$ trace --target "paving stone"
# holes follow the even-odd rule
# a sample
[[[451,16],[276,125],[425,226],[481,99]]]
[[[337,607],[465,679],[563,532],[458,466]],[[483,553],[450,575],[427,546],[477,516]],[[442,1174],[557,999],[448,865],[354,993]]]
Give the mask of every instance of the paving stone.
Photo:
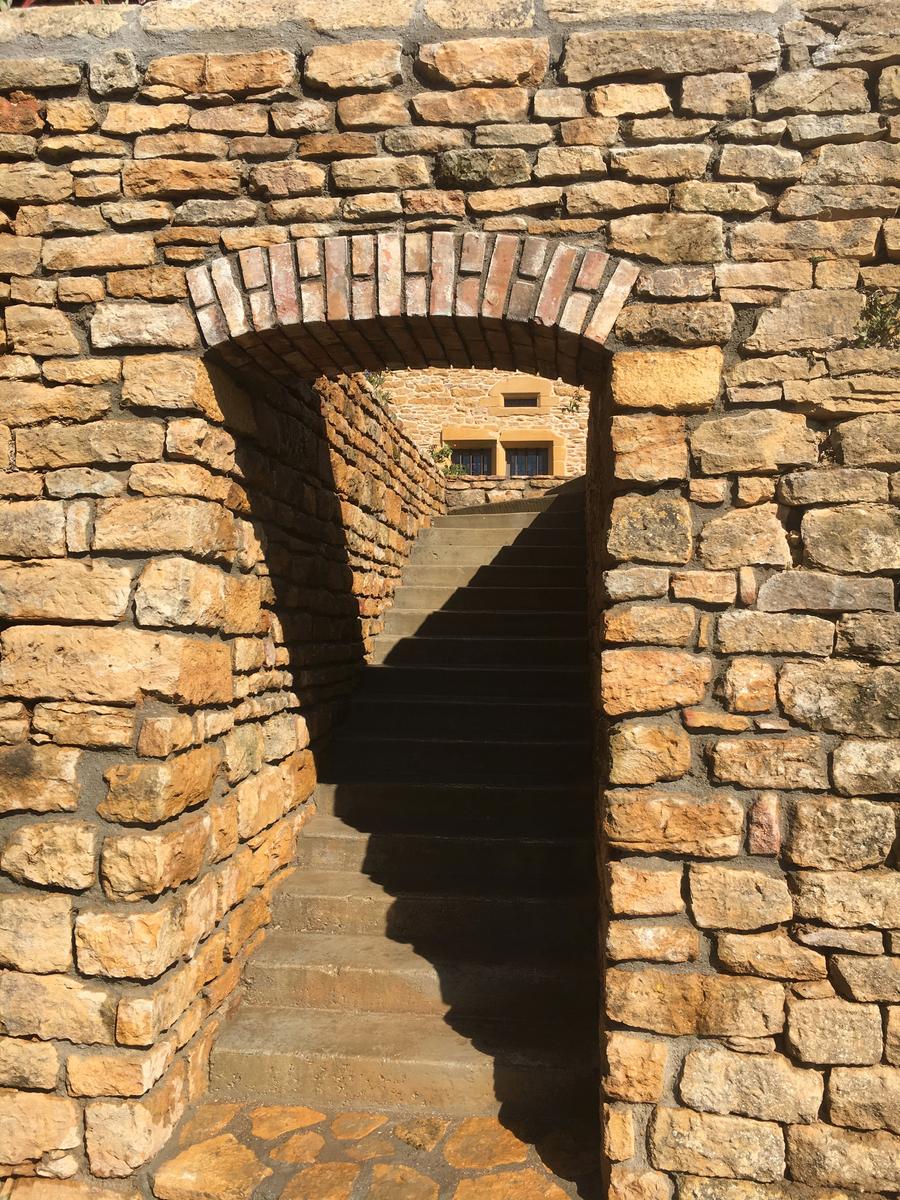
[[[450,1134],[443,1148],[443,1156],[450,1165],[459,1168],[482,1170],[498,1166],[524,1162],[527,1155],[527,1146],[493,1117],[467,1119]]]
[[[243,1145],[231,1134],[223,1134],[206,1141],[199,1142],[182,1151],[163,1165],[153,1176],[153,1191],[160,1200],[249,1200],[257,1186],[272,1173],[249,1148]]]

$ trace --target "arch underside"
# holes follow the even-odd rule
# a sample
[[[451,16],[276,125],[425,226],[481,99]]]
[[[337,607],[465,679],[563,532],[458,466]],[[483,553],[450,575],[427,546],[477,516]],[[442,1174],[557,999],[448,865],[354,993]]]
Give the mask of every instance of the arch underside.
[[[615,259],[598,249],[522,235],[442,232],[405,234],[392,233],[300,239],[222,257],[188,272],[190,294],[204,343],[238,366],[249,356],[276,378],[314,377],[355,371],[449,366],[518,370],[590,385],[598,369],[604,345],[641,269],[629,260]]]

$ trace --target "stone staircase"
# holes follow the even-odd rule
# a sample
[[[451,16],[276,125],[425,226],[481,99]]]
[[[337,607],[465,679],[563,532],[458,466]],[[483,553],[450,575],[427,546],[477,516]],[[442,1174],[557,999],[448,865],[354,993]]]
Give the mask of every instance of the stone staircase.
[[[220,1036],[212,1061],[212,1087],[221,1098],[458,1114],[565,1112],[568,1105],[593,1113],[596,1093],[596,928],[586,627],[583,493],[521,503],[501,511],[450,514],[420,536],[350,711],[320,764],[319,811],[303,832],[298,869],[275,898],[275,927],[249,967],[245,1003]]]

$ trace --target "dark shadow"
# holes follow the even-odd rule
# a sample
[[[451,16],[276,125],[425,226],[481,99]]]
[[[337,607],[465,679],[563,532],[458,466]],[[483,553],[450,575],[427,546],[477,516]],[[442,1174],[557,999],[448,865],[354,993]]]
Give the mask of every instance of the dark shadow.
[[[436,973],[440,996],[421,997],[421,1012],[436,1013],[488,1061],[501,1122],[534,1147],[547,1166],[586,1200],[600,1198],[598,923],[594,825],[583,480],[575,480],[542,502],[510,502],[470,510],[456,509],[419,539],[370,664],[364,668],[346,722],[337,730],[320,766],[322,804],[346,825],[367,835],[362,870],[393,899],[386,916],[387,938],[411,947]],[[460,1071],[459,1100],[465,1106],[466,1073]]]

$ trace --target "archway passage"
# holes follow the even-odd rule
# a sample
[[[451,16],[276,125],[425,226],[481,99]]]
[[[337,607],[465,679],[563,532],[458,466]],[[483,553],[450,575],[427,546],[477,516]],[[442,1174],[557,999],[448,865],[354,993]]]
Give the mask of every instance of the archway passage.
[[[205,344],[240,366],[239,346],[281,381],[362,370],[434,366],[493,366],[589,384],[599,368],[602,348],[641,268],[595,249],[534,237],[476,232],[388,233],[303,239],[264,248],[254,247],[188,271],[188,283]],[[272,337],[279,329],[289,345]]]
[[[483,514],[454,513],[420,538],[344,726],[319,758],[318,815],[302,835],[297,872],[274,903],[275,930],[248,970],[249,997],[212,1052],[213,1095],[230,1100],[444,1116],[454,1122],[498,1116],[510,1139],[512,1158],[574,1195],[594,1196],[599,1185],[597,947],[583,488]],[[392,234],[314,239],[244,252],[190,272],[189,283],[204,341],[251,387],[255,371],[290,388],[300,379],[330,378],[409,367],[501,367],[595,386],[603,374],[603,346],[639,270],[594,249],[511,235]]]

